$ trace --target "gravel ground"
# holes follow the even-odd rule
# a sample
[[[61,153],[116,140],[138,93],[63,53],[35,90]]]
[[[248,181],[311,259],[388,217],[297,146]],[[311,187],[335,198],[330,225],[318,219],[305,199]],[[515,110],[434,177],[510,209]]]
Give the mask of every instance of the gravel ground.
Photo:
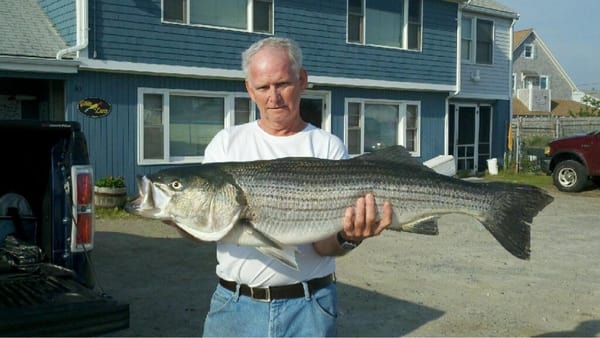
[[[359,249],[338,260],[339,332],[340,336],[600,336],[600,269],[597,264],[600,253],[600,188],[577,194],[567,194],[550,190],[556,200],[535,218],[532,228],[532,258],[527,261],[516,259],[503,249],[483,227],[472,218],[459,215],[448,215],[440,218],[440,236],[427,236],[387,231],[383,235],[365,242]],[[113,336],[199,336],[212,292],[216,284],[214,243],[201,243],[181,236],[177,230],[162,223],[130,216],[122,218],[98,218],[94,257],[99,284],[106,293],[119,300],[130,303],[130,328],[109,334]]]

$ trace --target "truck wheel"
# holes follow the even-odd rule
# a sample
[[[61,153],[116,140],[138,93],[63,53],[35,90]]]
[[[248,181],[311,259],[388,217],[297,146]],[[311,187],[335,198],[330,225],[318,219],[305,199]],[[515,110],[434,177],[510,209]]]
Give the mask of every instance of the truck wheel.
[[[586,168],[580,163],[573,160],[566,160],[557,164],[553,172],[553,181],[558,190],[565,192],[578,192],[583,189],[587,181]]]

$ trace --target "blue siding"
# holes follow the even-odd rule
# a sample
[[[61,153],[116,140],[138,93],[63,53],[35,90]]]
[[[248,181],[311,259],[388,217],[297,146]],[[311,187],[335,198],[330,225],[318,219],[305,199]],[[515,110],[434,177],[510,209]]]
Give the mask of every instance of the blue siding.
[[[67,81],[66,89],[68,120],[79,121],[87,136],[91,160],[97,178],[110,175],[125,176],[129,195],[136,192],[135,175],[158,171],[166,166],[137,166],[137,92],[139,87],[238,92],[245,92],[243,81],[210,80],[191,79],[178,77],[165,77],[81,71],[76,78]],[[343,139],[344,102],[345,98],[385,99],[394,100],[412,100],[421,102],[421,159],[425,160],[444,152],[444,119],[446,94],[440,93],[385,90],[369,90],[350,88],[319,87],[318,90],[329,90],[332,94],[332,132]],[[99,97],[110,103],[112,108],[111,113],[104,118],[91,118],[78,112],[77,105],[79,101],[89,97]]]
[[[40,4],[51,20],[56,28],[68,45],[76,45],[76,8],[75,1],[51,0],[39,0]]]
[[[494,96],[498,98],[502,97],[508,99],[511,94],[511,90],[510,86],[511,76],[510,72],[512,47],[511,42],[511,20],[487,17],[479,15],[472,16],[494,21],[494,34],[493,65],[472,64],[463,62],[461,68],[461,96],[471,97],[482,96]],[[470,75],[479,70],[480,77],[480,81],[473,81]]]
[[[421,52],[358,45],[346,43],[346,0],[321,1],[317,0],[276,0],[275,5],[275,35],[293,37],[304,48],[306,65],[314,75],[455,85],[456,72],[456,4],[439,0],[424,0],[423,31],[423,48]],[[137,1],[131,0],[97,0],[90,3],[90,17],[94,16],[95,25],[91,23],[89,51],[95,51],[98,59],[147,63],[231,69],[240,69],[240,53],[252,42],[266,35],[227,30],[166,23],[161,23],[160,0]]]

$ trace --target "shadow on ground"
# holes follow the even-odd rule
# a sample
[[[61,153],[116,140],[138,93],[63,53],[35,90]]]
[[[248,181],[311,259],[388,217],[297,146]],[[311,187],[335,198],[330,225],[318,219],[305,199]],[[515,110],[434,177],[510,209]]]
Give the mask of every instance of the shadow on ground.
[[[198,243],[185,238],[155,238],[117,232],[97,231],[93,254],[100,287],[111,297],[130,304],[130,328],[106,335],[108,336],[201,336],[202,326],[211,296],[217,281],[215,275],[215,243]],[[339,308],[340,315],[338,320],[340,336],[397,336],[406,335],[430,321],[439,318],[444,312],[421,305],[387,296],[370,290],[366,290],[338,282]]]

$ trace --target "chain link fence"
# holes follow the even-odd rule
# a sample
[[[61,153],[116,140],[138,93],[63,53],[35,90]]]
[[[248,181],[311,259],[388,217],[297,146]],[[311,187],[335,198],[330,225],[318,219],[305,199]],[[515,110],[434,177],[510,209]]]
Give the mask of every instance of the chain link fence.
[[[544,148],[548,142],[555,138],[566,137],[600,130],[600,117],[519,117],[512,119],[509,130],[508,141],[508,151],[505,156],[505,169],[510,169],[516,172],[525,172],[536,173],[541,171],[540,161],[544,156]]]

